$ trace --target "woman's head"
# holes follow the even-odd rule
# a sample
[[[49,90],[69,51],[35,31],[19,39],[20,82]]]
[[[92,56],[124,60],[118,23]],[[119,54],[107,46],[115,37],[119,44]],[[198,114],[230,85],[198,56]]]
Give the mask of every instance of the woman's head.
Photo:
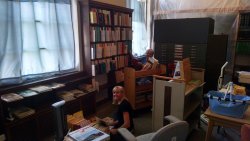
[[[150,50],[149,48],[146,52],[146,57],[153,57],[154,55],[154,50],[150,48]]]
[[[114,87],[112,93],[113,91],[113,99],[115,102],[119,102],[122,101],[122,100],[125,96],[125,91],[123,87],[121,86],[116,86]]]

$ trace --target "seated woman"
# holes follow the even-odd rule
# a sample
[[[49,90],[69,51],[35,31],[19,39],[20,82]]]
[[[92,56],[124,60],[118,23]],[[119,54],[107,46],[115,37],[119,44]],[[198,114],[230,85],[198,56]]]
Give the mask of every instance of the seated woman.
[[[154,58],[154,50],[152,49],[148,49],[146,52],[146,63],[143,65],[142,70],[146,70],[155,69],[159,63],[158,64],[158,60]]]
[[[132,130],[134,129],[134,125],[132,115],[133,110],[131,104],[130,104],[125,96],[125,91],[123,87],[121,86],[115,86],[113,89],[113,102],[118,105],[118,108],[115,114],[114,119],[113,121],[106,121],[106,123],[110,126],[114,126],[110,130],[111,141],[121,141],[123,140],[122,136],[118,134],[117,129],[120,128],[126,128],[131,131]]]

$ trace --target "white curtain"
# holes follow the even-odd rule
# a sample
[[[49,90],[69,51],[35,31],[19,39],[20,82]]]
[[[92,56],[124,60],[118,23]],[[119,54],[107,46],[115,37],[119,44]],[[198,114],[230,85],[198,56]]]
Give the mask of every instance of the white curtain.
[[[17,1],[5,0],[0,2],[0,43],[0,85],[10,80],[14,80],[16,84],[16,80],[23,81],[24,76],[33,76],[38,74],[59,73],[63,71],[75,69],[75,51],[73,29],[71,13],[71,0],[21,0]]]
[[[145,54],[147,48],[149,48],[148,39],[147,23],[147,14],[146,10],[147,6],[147,1],[145,0],[127,0],[127,7],[133,9],[132,24],[133,33],[132,50],[132,54],[135,56],[140,56]]]

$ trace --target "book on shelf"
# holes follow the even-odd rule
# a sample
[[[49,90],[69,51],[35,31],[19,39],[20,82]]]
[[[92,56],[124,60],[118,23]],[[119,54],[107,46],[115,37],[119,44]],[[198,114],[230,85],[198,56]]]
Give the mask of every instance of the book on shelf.
[[[75,99],[74,94],[72,92],[66,91],[60,91],[62,92],[58,92],[57,95],[59,97],[66,101],[70,101]]]
[[[74,97],[77,97],[75,98],[85,95],[86,93],[78,89],[75,89],[68,91],[74,95]]]
[[[38,92],[31,90],[25,90],[17,93],[19,94],[19,95],[23,97],[28,97],[33,96],[38,94]]]
[[[48,85],[47,86],[53,89],[56,89],[61,88],[65,86],[65,84],[59,83],[52,83]]]
[[[70,132],[68,136],[75,141],[106,141],[110,139],[108,138],[110,138],[108,134],[104,133],[104,132],[97,129],[93,127],[87,126],[82,128],[81,128],[72,132]]]
[[[35,110],[31,108],[23,106],[13,109],[11,109],[11,113],[16,117],[20,119],[31,115],[35,113]]]
[[[84,92],[88,93],[96,90],[94,86],[91,84],[87,84],[83,83],[85,84],[80,84],[78,87],[79,89],[84,91]]]
[[[15,93],[7,93],[9,94],[5,94],[1,95],[1,99],[6,102],[10,102],[17,101],[23,99],[23,97]]]
[[[35,91],[39,93],[50,91],[52,90],[52,88],[48,86],[40,85],[38,86],[37,86],[29,88],[31,90]]]

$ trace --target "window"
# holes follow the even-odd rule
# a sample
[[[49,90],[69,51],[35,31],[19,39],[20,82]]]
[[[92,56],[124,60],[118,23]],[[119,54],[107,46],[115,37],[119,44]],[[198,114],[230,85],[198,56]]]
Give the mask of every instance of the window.
[[[73,27],[71,11],[71,0],[21,0],[17,1],[8,0],[0,2],[0,30],[1,34],[0,39],[0,85],[1,85],[12,80],[16,83],[21,80],[21,82],[27,78],[33,77],[39,75],[43,76],[49,74],[61,73],[67,71],[76,69],[75,51]]]
[[[132,50],[132,54],[135,56],[139,56],[144,55],[147,49],[148,47],[149,49],[147,32],[146,17],[147,19],[146,10],[147,1],[145,0],[127,0],[127,7],[134,9],[133,14],[132,24],[133,32]]]

